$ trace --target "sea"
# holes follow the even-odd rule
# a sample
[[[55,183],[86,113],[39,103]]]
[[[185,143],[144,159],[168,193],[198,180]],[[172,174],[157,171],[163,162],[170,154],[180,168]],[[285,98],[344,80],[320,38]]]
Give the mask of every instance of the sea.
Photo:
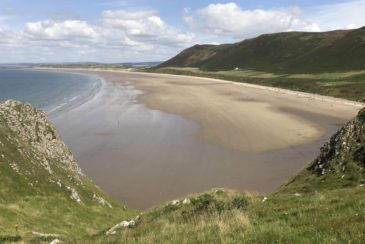
[[[10,99],[29,103],[38,108],[44,110],[49,117],[54,117],[65,111],[81,104],[95,95],[101,87],[103,80],[99,77],[95,75],[70,73],[66,72],[60,72],[41,70],[36,70],[13,67],[0,68],[0,102]]]

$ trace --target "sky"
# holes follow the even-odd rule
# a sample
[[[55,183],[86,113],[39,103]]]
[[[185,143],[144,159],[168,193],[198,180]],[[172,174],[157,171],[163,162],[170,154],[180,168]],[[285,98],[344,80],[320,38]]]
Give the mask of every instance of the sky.
[[[314,32],[341,29],[352,29],[365,26],[365,0],[279,0],[275,1],[263,0],[218,1],[206,0],[61,0],[54,1],[45,0],[0,0],[0,63],[39,62],[83,62],[90,61],[111,63],[125,62],[162,61],[170,58],[186,48],[196,44],[214,44],[231,43],[269,33],[295,31],[309,31]]]

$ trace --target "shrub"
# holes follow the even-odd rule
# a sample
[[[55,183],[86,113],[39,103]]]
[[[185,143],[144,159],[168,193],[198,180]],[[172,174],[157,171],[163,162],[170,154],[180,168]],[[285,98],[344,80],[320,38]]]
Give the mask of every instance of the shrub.
[[[247,207],[249,204],[249,202],[246,196],[242,195],[238,196],[237,196],[232,200],[231,204],[232,208],[244,210],[248,208]]]
[[[354,159],[361,164],[363,165],[361,166],[365,166],[365,146],[363,145],[362,145],[356,149],[354,153]]]
[[[201,195],[196,198],[191,199],[191,202],[193,206],[194,206],[196,211],[203,211],[208,210],[209,207],[215,203],[215,199],[209,194],[205,194]]]
[[[5,242],[18,242],[22,240],[20,239],[22,239],[20,235],[12,236],[8,235],[10,236],[0,236],[0,243]]]
[[[169,204],[165,206],[163,210],[163,213],[166,213],[164,214],[172,212],[178,209],[178,206],[176,205]]]

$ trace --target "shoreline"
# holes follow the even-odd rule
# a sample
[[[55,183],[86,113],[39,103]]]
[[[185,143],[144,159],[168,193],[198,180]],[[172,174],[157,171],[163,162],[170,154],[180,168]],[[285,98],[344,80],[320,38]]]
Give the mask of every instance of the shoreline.
[[[103,72],[120,73],[124,73],[128,74],[131,73],[135,73],[154,76],[158,77],[159,76],[166,76],[187,78],[191,78],[204,80],[208,80],[216,82],[220,82],[225,84],[229,84],[260,89],[261,89],[278,93],[291,95],[300,97],[305,98],[318,100],[318,101],[334,103],[357,107],[361,108],[365,107],[365,103],[339,98],[317,94],[299,91],[295,91],[287,89],[273,87],[253,84],[242,82],[233,81],[211,78],[198,76],[180,75],[164,73],[154,73],[135,71],[132,69],[121,70],[103,69],[95,69],[73,68],[60,68],[38,67],[33,67],[30,69],[41,70],[52,70],[57,71],[57,70],[70,72],[68,71],[95,72]]]
[[[76,107],[86,102],[94,96],[99,90],[103,82],[102,77],[91,74],[76,72],[69,72],[49,70],[25,69],[16,69],[11,68],[2,70],[1,75],[2,80],[1,84],[3,88],[0,93],[1,100],[12,99],[30,103],[35,107],[42,110],[51,118],[57,117],[60,113]]]
[[[135,88],[145,92],[137,97],[137,101],[148,106],[149,108],[178,115],[200,125],[198,136],[208,142],[222,146],[228,149],[236,150],[246,153],[256,153],[286,148],[290,146],[298,146],[313,142],[323,137],[326,133],[326,126],[311,122],[312,115],[302,117],[303,113],[285,112],[285,108],[299,104],[298,111],[306,111],[307,115],[311,113],[318,113],[323,115],[349,119],[356,114],[357,110],[361,108],[363,104],[342,99],[282,89],[249,84],[199,77],[125,71],[119,71],[96,69],[67,69],[48,68],[44,70],[57,70],[67,72],[78,72],[95,74],[107,79],[118,84],[120,79],[133,82]],[[338,115],[332,107],[341,107],[341,112],[349,115]],[[242,119],[251,114],[257,114],[257,118],[251,118],[246,122]],[[203,87],[207,85],[214,86],[222,86],[223,93],[218,89]],[[186,101],[185,95],[193,99],[196,104]],[[276,143],[270,142],[271,138],[280,138]],[[178,89],[184,90],[185,94],[176,90]],[[276,125],[271,125],[266,122],[271,121]],[[234,98],[236,92],[240,98]],[[257,94],[258,98],[251,94]],[[284,103],[280,100],[288,100]],[[215,101],[220,98],[220,102]],[[316,104],[315,109],[312,104]],[[117,77],[119,73],[121,78]],[[256,126],[258,121],[260,125]],[[309,105],[310,109],[305,106]],[[347,110],[351,110],[350,114]]]
[[[70,147],[84,172],[114,198],[131,206],[142,209],[194,192],[201,192],[218,187],[257,192],[266,194],[272,192],[297,172],[318,154],[319,148],[339,127],[357,113],[358,108],[354,106],[329,102],[259,89],[253,87],[237,86],[225,81],[219,82],[209,79],[133,72],[110,72],[72,69],[59,71],[89,73],[99,75],[110,85],[106,91],[94,100],[66,113],[59,121],[61,136]]]
[[[75,100],[70,100],[71,103],[69,104],[66,103],[62,105],[62,104],[55,108],[54,108],[46,113],[49,118],[53,119],[57,119],[57,117],[62,116],[62,114],[79,107],[86,103],[93,100],[102,90],[105,86],[107,81],[100,76],[89,74],[83,74],[97,79],[95,86],[91,87],[91,91],[85,96],[79,99],[77,97],[75,98],[71,98]],[[81,74],[76,72],[75,72],[74,74]]]

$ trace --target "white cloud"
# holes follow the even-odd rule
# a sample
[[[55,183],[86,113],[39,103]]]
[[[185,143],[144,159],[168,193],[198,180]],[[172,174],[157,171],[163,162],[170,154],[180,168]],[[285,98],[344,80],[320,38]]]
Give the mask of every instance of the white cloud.
[[[344,25],[344,29],[356,29],[362,27],[356,24],[349,24],[345,26]]]
[[[301,9],[297,7],[265,9],[260,8],[256,9],[244,9],[235,3],[223,3],[211,4],[203,8],[194,10],[186,9],[183,18],[188,25],[198,31],[206,35],[205,40],[218,41],[224,40],[235,41],[255,37],[261,34],[278,32],[293,31],[326,31],[338,29],[354,29],[365,25],[365,0],[354,0],[352,1],[344,1],[340,3],[323,5]]]
[[[127,10],[107,10],[102,12],[102,17],[108,19],[131,20],[137,20],[142,18],[146,18],[151,16],[155,16],[157,13],[157,11],[153,9],[146,9],[144,10],[129,11]]]
[[[40,60],[47,60],[51,62],[55,62],[64,60],[71,61],[97,61],[112,62],[152,60],[162,60],[173,55],[180,50],[193,44],[194,34],[183,32],[167,24],[157,15],[157,11],[150,9],[145,10],[137,10],[133,11],[119,10],[115,11],[109,10],[102,12],[100,17],[97,21],[91,22],[70,19],[61,21],[52,20],[51,19],[26,23],[23,30],[13,31],[0,29],[0,34],[3,38],[0,41],[0,62],[25,61],[29,58],[35,61],[35,57]]]
[[[310,19],[314,22],[318,23],[323,30],[347,29],[351,29],[358,28],[365,25],[365,0],[354,0],[352,1],[345,1],[340,3],[334,4],[330,4],[314,7],[307,10],[305,18]]]
[[[264,8],[246,9],[235,3],[224,3],[211,4],[199,9],[186,9],[183,14],[183,18],[190,28],[190,31],[183,31],[171,25],[164,20],[155,9],[141,9],[137,10],[123,9],[102,11],[99,17],[88,21],[79,19],[69,12],[65,11],[57,12],[47,19],[37,19],[25,24],[19,29],[16,19],[18,13],[9,16],[9,11],[0,10],[0,62],[47,61],[51,62],[64,61],[95,61],[112,62],[158,60],[163,60],[196,43],[222,43],[236,41],[266,33],[286,31],[322,31],[338,29],[351,29],[360,27],[365,25],[365,0],[353,0],[335,4],[331,4],[301,9],[297,7],[265,9]],[[130,5],[126,0],[107,0],[99,5],[112,7]]]
[[[61,22],[57,22],[50,20],[44,20],[46,21],[31,22],[26,24],[25,32],[31,35],[32,37],[42,39],[58,39],[81,38],[94,38],[98,35],[93,28],[89,24],[84,21],[76,20],[66,20]]]
[[[194,36],[190,33],[184,33],[166,24],[160,17],[156,15],[156,11],[152,10],[142,10],[133,12],[121,10],[117,11],[112,11],[104,11],[102,15],[103,17],[102,22],[104,26],[109,28],[114,32],[122,34],[137,42],[141,42],[152,45],[165,45],[171,47],[182,47],[191,44]]]
[[[299,18],[301,11],[299,8],[290,8],[264,9],[244,10],[234,2],[224,4],[220,3],[215,4],[211,4],[204,8],[193,11],[187,10],[185,11],[184,20],[190,26],[209,34],[222,35],[230,36],[234,39],[240,39],[254,37],[260,34],[295,30],[316,31],[321,31],[317,24],[305,21]]]

